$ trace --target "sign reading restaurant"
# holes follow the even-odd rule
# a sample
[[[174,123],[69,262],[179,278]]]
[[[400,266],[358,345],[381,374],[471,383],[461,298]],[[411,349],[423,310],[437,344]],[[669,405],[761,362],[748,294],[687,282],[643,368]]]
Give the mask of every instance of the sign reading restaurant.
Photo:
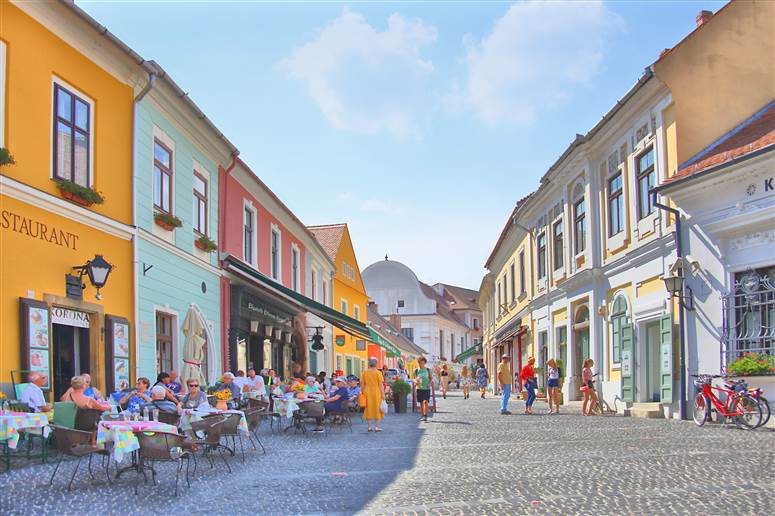
[[[31,218],[19,215],[9,210],[3,210],[0,213],[0,227],[5,230],[8,230],[22,234],[34,239],[39,239],[45,242],[77,251],[79,236]]]

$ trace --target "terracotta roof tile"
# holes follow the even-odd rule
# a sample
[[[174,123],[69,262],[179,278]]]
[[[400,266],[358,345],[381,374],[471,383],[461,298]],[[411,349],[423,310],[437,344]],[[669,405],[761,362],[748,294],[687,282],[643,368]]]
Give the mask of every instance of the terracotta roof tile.
[[[768,146],[775,144],[775,101],[772,101],[760,111],[715,142],[709,147],[682,165],[676,173],[665,181],[664,184],[669,184],[694,175],[702,171],[727,162]]]
[[[332,225],[310,226],[308,228],[331,259],[335,261],[346,225],[347,224],[334,224]]]

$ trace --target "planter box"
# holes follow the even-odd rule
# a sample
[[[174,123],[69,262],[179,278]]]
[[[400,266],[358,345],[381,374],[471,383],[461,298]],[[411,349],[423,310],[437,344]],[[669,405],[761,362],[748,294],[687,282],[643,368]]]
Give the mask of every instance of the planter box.
[[[170,225],[159,219],[155,218],[154,219],[155,224],[164,229],[168,231],[173,231],[175,228],[175,226]]]
[[[195,240],[194,243],[196,247],[202,251],[210,253],[211,252],[215,251],[215,249],[209,249],[202,243],[198,240]]]
[[[60,188],[60,193],[63,198],[81,206],[88,207],[92,205],[93,203],[84,199],[81,197],[73,193]]]

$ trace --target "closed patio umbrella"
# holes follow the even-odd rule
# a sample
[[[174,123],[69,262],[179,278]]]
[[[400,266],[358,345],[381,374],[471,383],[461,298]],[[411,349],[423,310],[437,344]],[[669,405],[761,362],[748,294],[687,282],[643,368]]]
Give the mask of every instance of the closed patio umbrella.
[[[201,366],[206,340],[202,335],[204,329],[199,316],[192,305],[188,310],[185,318],[183,322],[182,330],[185,336],[185,340],[183,350],[183,365],[180,377],[184,383],[193,378],[200,382],[201,385],[206,385],[206,380],[202,371]]]

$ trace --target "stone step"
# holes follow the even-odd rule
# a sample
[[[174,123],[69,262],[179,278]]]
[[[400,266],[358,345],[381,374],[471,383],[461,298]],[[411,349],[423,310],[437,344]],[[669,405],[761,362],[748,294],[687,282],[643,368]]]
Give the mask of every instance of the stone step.
[[[649,403],[635,403],[628,409],[630,417],[647,418],[664,418],[664,413],[660,402],[651,402]]]

